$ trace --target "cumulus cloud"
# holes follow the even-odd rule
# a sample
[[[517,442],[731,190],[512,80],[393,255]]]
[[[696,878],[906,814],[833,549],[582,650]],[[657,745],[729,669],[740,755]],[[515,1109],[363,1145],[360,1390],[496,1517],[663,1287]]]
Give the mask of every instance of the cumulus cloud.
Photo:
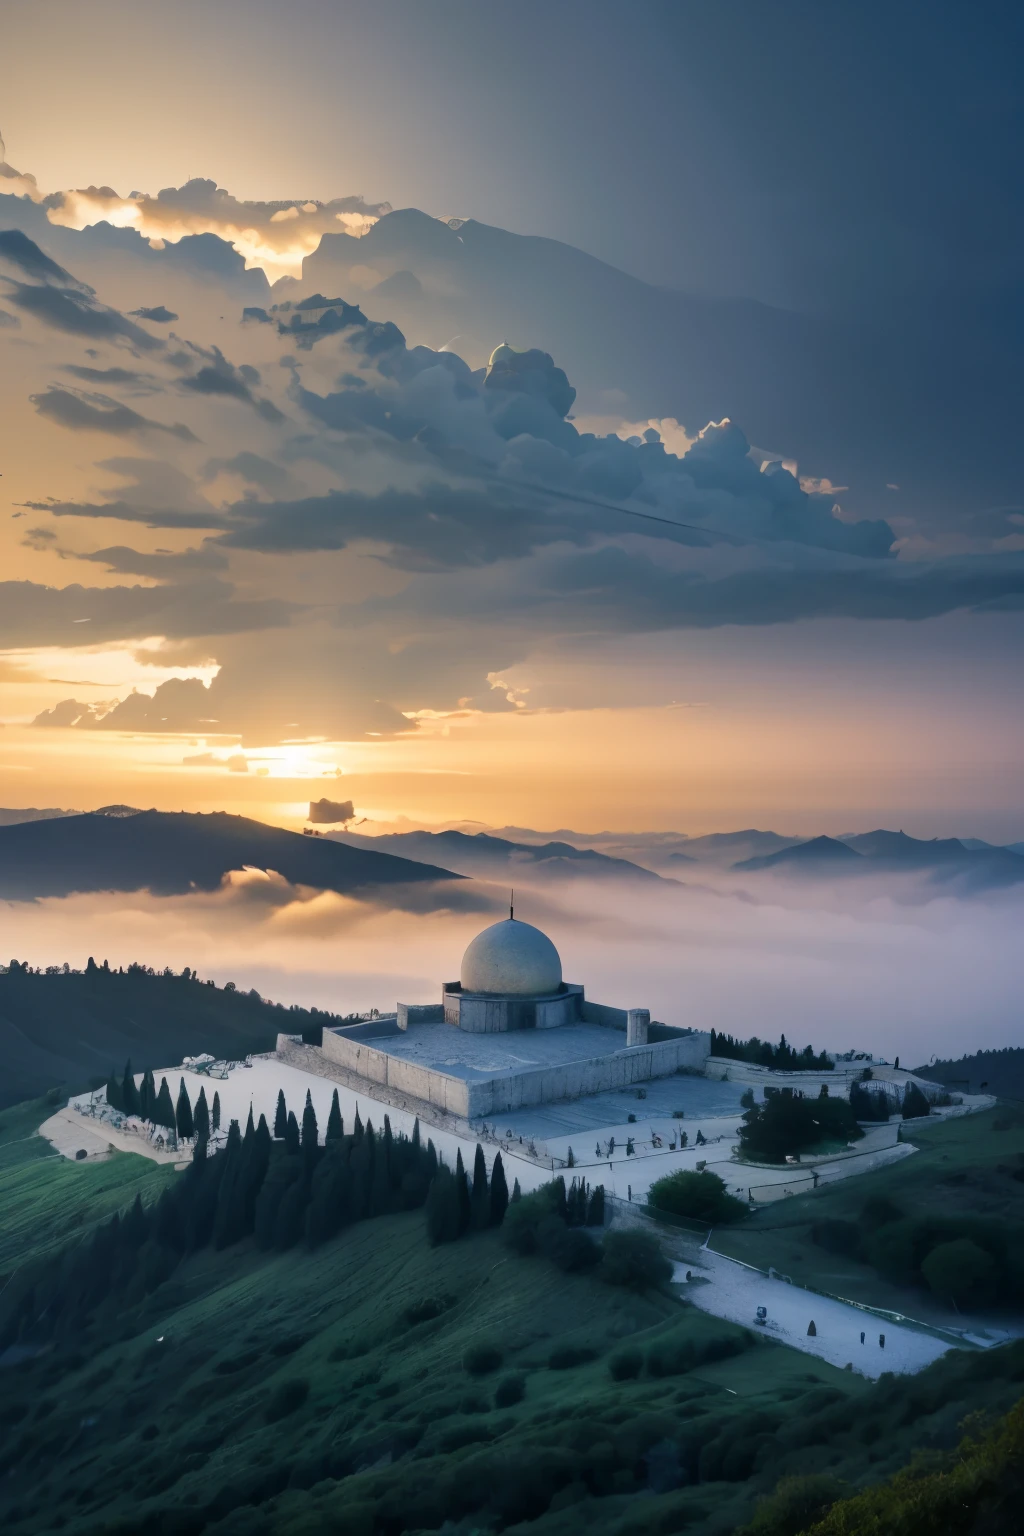
[[[318,824],[337,825],[352,820],[355,814],[353,802],[349,800],[339,802],[324,798],[310,802],[307,820],[311,823]]]
[[[179,319],[178,315],[170,310],[164,304],[153,306],[144,306],[130,312],[134,317],[143,319],[152,323],[165,324],[173,323]]]
[[[60,426],[77,431],[96,431],[122,436],[151,431],[169,434],[185,442],[195,442],[199,440],[188,426],[181,422],[170,425],[145,417],[131,408],[104,394],[70,391],[54,385],[42,392],[29,397],[39,414]]]
[[[87,588],[76,583],[59,589],[28,581],[0,581],[0,648],[14,649],[38,646],[76,647],[108,641],[164,635],[175,638],[236,633],[252,629],[276,628],[290,623],[299,606],[279,598],[237,599],[231,584],[211,578],[190,582],[151,586]]]

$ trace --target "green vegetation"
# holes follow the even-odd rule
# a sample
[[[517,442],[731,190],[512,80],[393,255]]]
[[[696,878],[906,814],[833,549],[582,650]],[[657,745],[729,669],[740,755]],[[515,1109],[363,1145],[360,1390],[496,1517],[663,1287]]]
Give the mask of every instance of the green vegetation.
[[[830,1145],[844,1146],[863,1137],[849,1101],[841,1097],[831,1097],[823,1084],[820,1094],[809,1098],[792,1089],[767,1089],[764,1102],[747,1110],[739,1133],[741,1154],[748,1159],[777,1163],[785,1161],[786,1157]]]
[[[660,1211],[705,1222],[710,1226],[738,1221],[747,1217],[748,1209],[746,1203],[728,1194],[723,1179],[708,1171],[680,1170],[653,1183],[648,1194],[648,1204]]]
[[[85,973],[51,965],[43,973],[13,959],[0,973],[0,1022],[4,1027],[4,1071],[0,1079],[0,1109],[63,1084],[69,1093],[100,1085],[102,1078],[95,1077],[96,1061],[122,1061],[127,1047],[137,1070],[156,1067],[202,1051],[230,1059],[272,1049],[278,1032],[301,1033],[313,1039],[326,1022],[342,1022],[333,1015],[269,1002],[254,991],[243,993],[230,984],[223,988],[201,981],[189,966],[179,975],[134,964],[122,971],[91,962]],[[115,1078],[115,1094],[125,1082]]]
[[[951,1298],[976,1310],[1010,1300],[1024,1270],[1024,1113],[1002,1108],[943,1121],[936,1117],[905,1123],[902,1136],[917,1148],[912,1156],[874,1172],[832,1183],[756,1211],[740,1226],[716,1230],[715,1249],[762,1268],[773,1266],[796,1281],[880,1307],[912,1311],[927,1322],[952,1318]],[[990,1256],[995,1268],[960,1247],[963,1240]],[[941,1253],[926,1271],[923,1267],[931,1252],[956,1244],[954,1254]]]
[[[831,1058],[823,1051],[816,1054],[810,1045],[798,1051],[787,1042],[784,1033],[776,1046],[755,1036],[746,1041],[736,1040],[730,1035],[717,1032],[712,1028],[710,1036],[710,1054],[779,1070],[820,1072],[833,1070],[834,1064]]]

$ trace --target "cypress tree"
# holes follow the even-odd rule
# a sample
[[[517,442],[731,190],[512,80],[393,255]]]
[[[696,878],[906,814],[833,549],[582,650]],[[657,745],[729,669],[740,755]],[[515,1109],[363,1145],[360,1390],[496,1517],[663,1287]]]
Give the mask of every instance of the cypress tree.
[[[482,1146],[477,1142],[475,1153],[471,1198],[472,1216],[473,1227],[482,1228],[489,1224],[489,1213],[488,1182],[486,1164]]]
[[[300,1149],[300,1133],[298,1123],[293,1112],[288,1112],[285,1133],[285,1146],[287,1154],[297,1154]]]
[[[219,1185],[213,1229],[214,1247],[221,1249],[237,1241],[244,1233],[245,1214],[244,1161],[240,1131],[237,1120],[231,1119]]]
[[[491,1174],[489,1204],[489,1221],[491,1226],[500,1226],[503,1222],[509,1199],[506,1180],[500,1151],[495,1156]]]
[[[255,1138],[255,1129],[253,1115],[252,1104],[250,1103],[245,1132],[243,1139],[243,1149],[248,1150],[252,1145]]]
[[[518,1203],[522,1198],[520,1186],[518,1178],[515,1178],[510,1203]]]
[[[432,1140],[428,1139],[426,1155],[426,1171],[428,1179],[432,1180],[436,1175],[438,1168],[438,1160],[437,1153]]]
[[[444,1164],[438,1167],[437,1173],[432,1181],[427,1195],[426,1208],[428,1239],[432,1246],[455,1241],[460,1234],[460,1222],[459,1199],[456,1179]]]
[[[221,1105],[218,1091],[215,1091],[212,1109],[212,1129],[215,1133],[219,1130],[221,1121]]]
[[[414,1125],[412,1133],[411,1144],[414,1152],[418,1154],[421,1148],[421,1142],[420,1123],[417,1115],[414,1121]]]
[[[123,1105],[120,1081],[112,1069],[106,1085],[106,1102],[112,1109],[121,1110]]]
[[[156,1124],[172,1131],[176,1128],[174,1109],[166,1077],[162,1077],[154,1115],[154,1120]]]
[[[200,1136],[197,1136],[192,1155],[192,1162],[193,1166],[201,1166],[206,1163],[208,1148],[208,1139]]]
[[[457,1155],[455,1178],[458,1206],[458,1232],[460,1236],[468,1230],[472,1221],[472,1207],[470,1190],[464,1167],[461,1150],[459,1148]]]
[[[354,1130],[354,1137],[358,1140],[363,1136],[364,1128],[359,1114],[358,1103],[355,1110]]]
[[[141,1118],[152,1123],[156,1100],[156,1090],[152,1070],[146,1069],[139,1092]]]
[[[199,1140],[208,1141],[210,1133],[210,1118],[208,1105],[205,1092],[205,1086],[201,1086],[199,1097],[195,1106],[193,1118],[195,1134]]]
[[[122,1103],[125,1114],[139,1115],[141,1106],[138,1091],[135,1084],[130,1059],[126,1063],[122,1083]]]
[[[344,1125],[340,1110],[338,1091],[336,1087],[333,1092],[331,1107],[325,1133],[325,1145],[330,1145],[335,1142],[342,1140],[344,1135]]]
[[[194,1120],[190,1101],[183,1076],[180,1080],[179,1094],[176,1109],[176,1128],[179,1138],[191,1138],[194,1133]]]
[[[307,1090],[306,1100],[303,1112],[301,1135],[301,1143],[303,1148],[310,1153],[314,1152],[318,1144],[318,1127],[310,1090]]]
[[[605,1190],[603,1185],[598,1185],[592,1192],[590,1196],[587,1213],[587,1225],[593,1227],[603,1227],[604,1223],[605,1201]]]
[[[285,1139],[288,1115],[283,1088],[278,1095],[274,1127],[274,1138],[280,1140]]]

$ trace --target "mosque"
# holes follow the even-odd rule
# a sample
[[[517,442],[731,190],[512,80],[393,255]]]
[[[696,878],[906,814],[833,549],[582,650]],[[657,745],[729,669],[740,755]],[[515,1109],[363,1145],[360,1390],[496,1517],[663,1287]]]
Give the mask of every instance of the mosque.
[[[581,984],[564,982],[559,951],[543,931],[516,918],[512,909],[509,918],[487,927],[471,941],[463,957],[459,980],[444,983],[439,1004],[398,1003],[395,1013],[355,1025],[325,1027],[320,1051],[326,1066],[333,1063],[366,1080],[368,1092],[377,1084],[464,1119],[484,1118],[522,1107],[631,1087],[685,1068],[701,1072],[709,1054],[709,1034],[652,1022],[648,1008],[621,1009],[589,1001]]]

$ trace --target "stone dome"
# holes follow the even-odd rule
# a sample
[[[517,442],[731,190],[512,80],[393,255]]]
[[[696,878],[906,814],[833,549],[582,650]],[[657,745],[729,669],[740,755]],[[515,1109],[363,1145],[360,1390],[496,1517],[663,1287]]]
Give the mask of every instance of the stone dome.
[[[464,955],[461,970],[461,985],[464,991],[510,997],[525,997],[549,995],[558,991],[562,984],[561,962],[557,949],[545,934],[532,925],[510,918],[494,924],[483,931],[470,943]]]

